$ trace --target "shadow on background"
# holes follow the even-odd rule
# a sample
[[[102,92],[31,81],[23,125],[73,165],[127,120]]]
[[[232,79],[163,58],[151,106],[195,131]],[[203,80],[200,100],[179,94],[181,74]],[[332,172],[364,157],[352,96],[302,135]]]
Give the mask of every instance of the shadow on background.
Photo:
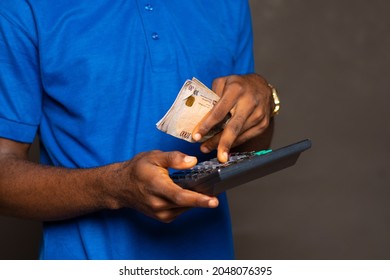
[[[354,1],[338,0],[321,1],[251,0],[255,39],[256,70],[278,88],[282,102],[281,114],[277,116],[272,147],[276,148],[306,138],[312,138],[313,148],[304,153],[296,166],[230,191],[230,198],[237,258],[242,259],[390,259],[390,174],[387,163],[390,152],[390,132],[387,122],[390,118],[388,107],[390,99],[388,78],[390,67],[390,18],[388,14],[390,2],[375,0],[369,2],[361,0]],[[0,259],[29,259],[37,257],[40,237],[40,223],[0,217]]]

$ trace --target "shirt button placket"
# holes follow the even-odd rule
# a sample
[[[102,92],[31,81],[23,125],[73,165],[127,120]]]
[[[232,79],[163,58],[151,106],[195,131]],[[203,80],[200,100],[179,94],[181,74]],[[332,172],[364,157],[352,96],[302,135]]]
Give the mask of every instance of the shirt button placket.
[[[146,11],[153,11],[153,6],[152,5],[148,3],[147,5],[146,3],[144,7]]]
[[[158,5],[154,5],[154,0],[136,0],[139,4],[139,10],[141,14],[142,20],[147,42],[147,47],[149,52],[151,65],[155,72],[171,70],[174,61],[173,57],[175,55],[171,47],[170,42],[167,37],[171,30],[171,23],[166,21],[168,14],[167,8],[163,2]]]
[[[153,5],[149,4],[151,3],[146,3],[148,4],[145,4],[144,9],[148,12],[152,12],[154,8]],[[157,32],[153,32],[151,35],[151,38],[154,40],[158,40],[159,38],[159,34]]]

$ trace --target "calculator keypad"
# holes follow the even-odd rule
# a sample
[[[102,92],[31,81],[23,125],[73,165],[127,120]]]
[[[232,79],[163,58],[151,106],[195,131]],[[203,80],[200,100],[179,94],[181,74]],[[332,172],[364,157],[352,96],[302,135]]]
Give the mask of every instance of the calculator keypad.
[[[237,163],[252,157],[255,156],[255,152],[243,152],[241,153],[233,153],[229,154],[229,158],[227,162],[223,163],[220,163],[217,158],[209,159],[211,160],[201,162],[196,165],[190,169],[176,171],[170,175],[173,180],[186,180],[190,179],[195,180],[205,176],[215,171]]]

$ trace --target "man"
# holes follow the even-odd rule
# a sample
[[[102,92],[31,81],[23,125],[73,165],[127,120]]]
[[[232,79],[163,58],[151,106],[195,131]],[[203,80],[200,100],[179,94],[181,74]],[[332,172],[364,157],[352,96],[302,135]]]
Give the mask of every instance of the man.
[[[217,198],[181,189],[169,179],[168,168],[183,169],[192,167],[208,153],[216,149],[219,161],[226,161],[231,148],[257,138],[268,126],[273,108],[270,88],[262,77],[253,73],[252,38],[249,7],[246,0],[188,1],[178,0],[162,1],[56,0],[2,0],[0,5],[0,210],[2,214],[45,221],[40,258],[45,259],[229,259],[234,257],[229,213],[225,193]],[[222,99],[192,132],[197,141],[230,112],[232,116],[224,131],[199,146],[172,137],[157,130],[155,124],[170,106],[184,81],[194,76],[211,87]],[[27,153],[36,134],[41,138],[41,165],[27,161]]]

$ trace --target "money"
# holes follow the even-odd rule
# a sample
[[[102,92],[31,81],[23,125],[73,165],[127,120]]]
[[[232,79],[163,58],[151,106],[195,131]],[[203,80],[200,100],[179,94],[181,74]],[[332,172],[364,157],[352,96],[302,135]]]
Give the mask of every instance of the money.
[[[175,137],[191,142],[196,142],[192,137],[192,132],[195,127],[202,119],[213,107],[219,101],[220,97],[198,80],[196,78],[192,78],[192,80],[186,80],[175,100],[171,107],[160,121],[156,125],[158,129]],[[227,118],[217,125],[206,135],[200,140],[201,143],[221,131],[228,118],[228,115]]]

